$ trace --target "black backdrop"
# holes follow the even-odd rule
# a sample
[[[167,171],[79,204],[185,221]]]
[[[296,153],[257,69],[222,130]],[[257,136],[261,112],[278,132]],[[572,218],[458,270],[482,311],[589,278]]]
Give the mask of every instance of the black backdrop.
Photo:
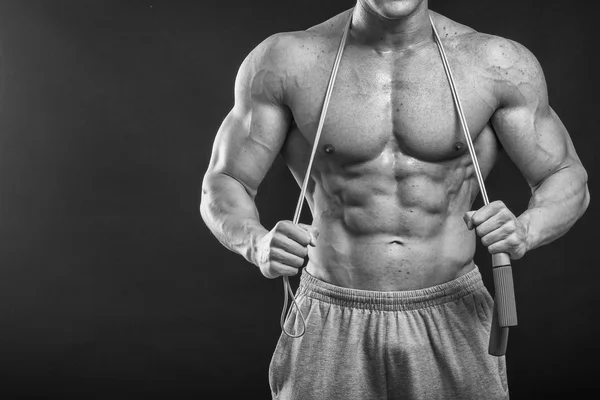
[[[232,104],[233,81],[240,62],[255,45],[272,33],[307,28],[353,5],[353,1],[271,1],[267,0],[191,1],[83,1],[0,0],[1,89],[0,101],[0,398],[72,398],[87,399],[172,398],[236,398],[254,393],[269,398],[267,367],[280,331],[278,321],[283,299],[281,280],[267,280],[245,260],[220,246],[203,224],[198,212],[199,189],[216,131]],[[598,350],[598,264],[592,256],[597,208],[594,199],[594,154],[600,122],[595,53],[597,49],[596,17],[580,3],[551,0],[458,1],[430,1],[430,8],[478,30],[507,37],[524,44],[536,54],[546,73],[551,103],[567,127],[590,177],[592,205],[568,235],[513,262],[520,324],[511,330],[507,362],[513,399],[540,398],[550,393],[572,393],[596,386]],[[278,219],[291,219],[299,190],[279,159],[260,189],[257,201],[264,225],[271,228]],[[516,214],[526,208],[530,190],[513,165],[503,158],[488,179],[490,198],[504,200]],[[479,246],[476,258],[490,291],[489,255]]]

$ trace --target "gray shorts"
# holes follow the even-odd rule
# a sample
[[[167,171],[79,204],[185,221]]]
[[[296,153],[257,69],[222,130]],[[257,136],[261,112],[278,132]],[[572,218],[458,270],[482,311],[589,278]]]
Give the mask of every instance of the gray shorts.
[[[282,333],[275,350],[269,370],[269,381],[274,399],[314,400],[445,399],[507,399],[508,393],[505,359],[487,354],[493,307],[493,300],[483,283],[479,270],[475,267],[472,271],[450,282],[420,290],[384,292],[348,289],[323,282],[303,271],[296,297],[306,321],[306,333],[300,338],[291,338]],[[287,332],[301,332],[301,322],[294,306],[286,323]]]

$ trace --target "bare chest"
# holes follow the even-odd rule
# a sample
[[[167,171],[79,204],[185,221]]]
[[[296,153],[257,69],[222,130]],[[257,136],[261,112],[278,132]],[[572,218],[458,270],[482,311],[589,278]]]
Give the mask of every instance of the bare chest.
[[[425,162],[438,162],[460,157],[467,149],[456,108],[437,48],[433,44],[417,56],[413,54],[402,57],[388,58],[375,56],[367,57],[359,52],[347,49],[341,62],[331,99],[324,122],[319,148],[321,153],[336,157],[338,161],[347,164],[363,163],[380,157],[387,148]],[[291,134],[304,138],[308,146],[313,144],[322,111],[323,101],[331,70],[323,66],[316,68],[309,68],[295,78],[295,89],[290,94],[290,104],[295,124]],[[454,77],[472,137],[475,142],[493,114],[492,100],[485,82],[477,78],[477,73],[466,65],[451,61]],[[322,62],[329,67],[332,63]]]

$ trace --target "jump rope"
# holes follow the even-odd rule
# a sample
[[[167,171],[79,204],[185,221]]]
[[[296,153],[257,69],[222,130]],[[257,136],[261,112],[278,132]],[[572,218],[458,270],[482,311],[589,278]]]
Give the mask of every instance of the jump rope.
[[[511,261],[507,253],[492,254],[492,265],[495,294],[491,333],[488,350],[489,354],[496,356],[506,355],[509,327],[517,325],[517,319]],[[292,223],[298,224],[304,202],[309,179],[332,93],[352,19],[352,13],[346,23],[336,56],[327,88],[315,138]],[[429,17],[435,40],[440,53],[443,65],[451,90],[454,101],[481,192],[484,205],[488,205],[489,201],[476,154],[465,116],[446,54],[440,38],[430,15]],[[295,297],[287,276],[283,276],[284,296],[284,304],[280,321],[282,331],[289,337],[296,338],[303,336],[306,330],[306,320],[296,301]],[[294,306],[301,318],[302,326],[300,333],[292,334],[285,329],[285,322],[291,311]],[[288,295],[292,300],[292,305],[288,308]]]

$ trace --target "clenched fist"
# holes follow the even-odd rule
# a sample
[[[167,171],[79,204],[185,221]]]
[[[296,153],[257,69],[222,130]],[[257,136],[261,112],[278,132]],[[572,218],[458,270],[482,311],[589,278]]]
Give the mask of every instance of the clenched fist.
[[[264,276],[271,279],[281,276],[291,276],[296,275],[301,267],[305,266],[308,260],[308,246],[316,246],[316,240],[318,236],[318,228],[304,224],[294,224],[290,221],[279,221],[271,231],[260,239],[258,243],[258,251],[257,264]]]
[[[467,212],[464,216],[464,220],[469,230],[474,229],[481,238],[482,244],[487,247],[490,254],[503,253],[508,253],[511,259],[519,259],[528,251],[527,234],[527,227],[500,201],[495,201],[478,210]]]

